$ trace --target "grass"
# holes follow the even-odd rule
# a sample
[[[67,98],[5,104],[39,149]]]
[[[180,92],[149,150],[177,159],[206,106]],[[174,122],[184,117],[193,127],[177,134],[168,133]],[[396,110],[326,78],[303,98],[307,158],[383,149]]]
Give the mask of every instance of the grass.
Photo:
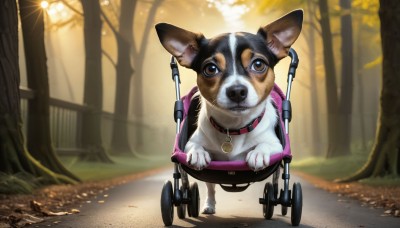
[[[79,161],[77,157],[59,157],[66,168],[76,175],[83,181],[90,181],[105,180],[121,176],[138,173],[157,168],[166,167],[170,167],[171,165],[170,157],[164,154],[159,156],[155,155],[145,157],[135,158],[131,156],[112,156],[111,158],[116,163],[110,164],[97,162]],[[346,177],[358,171],[365,163],[368,157],[368,154],[359,153],[356,153],[346,156],[328,159],[321,157],[310,157],[305,159],[299,160],[294,159],[291,164],[291,168],[296,171],[296,170],[330,181],[340,178]],[[400,177],[388,177],[372,178],[361,180],[360,182],[370,185],[400,186]]]
[[[367,155],[363,154],[353,154],[351,155],[328,159],[323,157],[312,157],[297,161],[293,161],[291,166],[294,170],[298,170],[324,179],[330,181],[340,178],[346,177],[359,170],[365,163],[368,157]]]
[[[368,178],[366,179],[360,180],[360,183],[362,183],[374,186],[390,186],[394,187],[396,186],[400,186],[400,178],[398,177],[387,176],[385,177]]]
[[[111,178],[137,173],[157,168],[165,167],[171,164],[169,158],[165,156],[158,156],[135,158],[131,156],[112,156],[113,164],[109,164],[105,163],[84,161],[79,161],[77,157],[62,157],[60,158],[65,167],[70,170],[73,174],[77,175],[82,181],[91,181],[111,179]]]
[[[359,153],[352,155],[328,159],[323,157],[312,157],[297,161],[292,161],[291,167],[296,170],[330,181],[337,179],[346,177],[356,172],[364,165],[368,158],[368,155]],[[358,182],[362,183],[374,186],[400,186],[400,178],[397,176],[387,176],[383,177],[378,177],[363,179]]]
[[[63,156],[59,157],[64,166],[84,182],[89,181],[98,181],[111,179],[117,177],[140,173],[149,170],[165,167],[171,167],[171,162],[168,156],[164,155],[157,156],[155,155],[150,156],[135,158],[132,156],[113,156],[111,157],[114,163],[110,164],[97,162],[81,161],[75,156]],[[0,172],[0,194],[13,194],[17,193],[30,194],[35,189],[43,185],[45,179],[22,172],[12,175]]]

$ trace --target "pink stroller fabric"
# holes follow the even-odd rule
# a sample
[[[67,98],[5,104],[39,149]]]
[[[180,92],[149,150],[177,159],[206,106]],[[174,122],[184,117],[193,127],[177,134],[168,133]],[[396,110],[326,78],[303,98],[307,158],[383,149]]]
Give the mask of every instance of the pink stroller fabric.
[[[251,170],[250,169],[245,161],[212,161],[205,169],[214,170],[239,171]],[[282,116],[282,102],[285,98],[285,96],[279,87],[275,84],[271,93],[272,98],[279,113],[280,125],[282,127],[284,126]],[[284,133],[284,138],[285,145],[283,151],[280,153],[275,154],[270,157],[270,166],[280,161],[285,157],[291,157],[290,143],[289,139],[288,134]],[[189,167],[186,161],[186,153],[179,148],[179,140],[182,135],[178,134],[175,139],[174,150],[172,156],[172,160],[181,163],[181,164]],[[183,126],[187,116],[191,100],[193,96],[197,91],[197,87],[195,87],[186,95],[182,99],[184,106],[184,115],[181,127]],[[283,128],[282,130],[284,132],[286,131]]]

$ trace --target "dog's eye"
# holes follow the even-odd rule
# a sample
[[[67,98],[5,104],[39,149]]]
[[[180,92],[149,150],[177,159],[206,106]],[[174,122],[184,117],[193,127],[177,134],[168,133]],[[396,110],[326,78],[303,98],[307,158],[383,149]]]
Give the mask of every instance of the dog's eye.
[[[205,66],[203,70],[203,74],[207,77],[212,77],[216,75],[220,72],[219,68],[214,64],[212,63],[210,63],[206,65]]]
[[[257,59],[253,61],[250,68],[253,72],[254,71],[258,73],[262,73],[266,70],[267,66],[265,62],[264,61],[260,59]]]

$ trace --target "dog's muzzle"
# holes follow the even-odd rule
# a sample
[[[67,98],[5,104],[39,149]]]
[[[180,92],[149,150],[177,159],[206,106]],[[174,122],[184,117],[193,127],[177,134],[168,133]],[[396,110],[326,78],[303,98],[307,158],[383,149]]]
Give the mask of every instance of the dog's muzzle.
[[[237,103],[243,102],[247,97],[248,91],[247,87],[243,85],[235,85],[228,87],[226,90],[226,94],[229,99],[234,102]]]

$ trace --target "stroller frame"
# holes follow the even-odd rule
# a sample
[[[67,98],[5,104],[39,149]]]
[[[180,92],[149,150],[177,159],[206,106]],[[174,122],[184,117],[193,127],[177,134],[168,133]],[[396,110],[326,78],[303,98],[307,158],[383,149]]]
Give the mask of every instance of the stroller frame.
[[[208,182],[218,183],[225,191],[232,192],[237,192],[244,191],[251,183],[262,181],[273,174],[272,183],[266,183],[263,193],[263,197],[259,199],[259,203],[263,205],[263,214],[266,219],[271,219],[274,211],[274,206],[281,204],[282,208],[281,213],[286,216],[288,207],[291,207],[291,222],[293,226],[298,226],[301,220],[302,206],[302,191],[300,183],[294,183],[292,191],[289,189],[290,169],[291,155],[285,156],[278,162],[258,172],[254,172],[250,170],[237,170],[233,171],[204,169],[200,171],[192,169],[181,162],[174,155],[171,160],[174,162],[173,184],[168,179],[164,184],[161,196],[161,209],[163,221],[166,226],[172,225],[174,214],[174,206],[177,207],[177,214],[180,219],[184,219],[186,215],[186,205],[189,217],[198,217],[200,201],[198,187],[196,182],[190,184],[188,174],[197,179]],[[292,84],[299,61],[297,54],[293,48],[290,48],[289,53],[291,61],[289,66],[286,95],[284,100],[282,100],[282,111],[283,127],[279,125],[282,121],[278,121],[277,132],[280,137],[282,144],[289,143],[284,141],[289,133],[289,125],[292,115],[290,97]],[[174,110],[174,117],[176,124],[176,133],[178,137],[181,132],[185,109],[180,93],[180,77],[178,67],[174,57],[171,57],[170,65],[172,72],[172,78],[175,84],[176,99]],[[283,167],[283,187],[278,197],[278,184],[280,173],[280,166]]]

